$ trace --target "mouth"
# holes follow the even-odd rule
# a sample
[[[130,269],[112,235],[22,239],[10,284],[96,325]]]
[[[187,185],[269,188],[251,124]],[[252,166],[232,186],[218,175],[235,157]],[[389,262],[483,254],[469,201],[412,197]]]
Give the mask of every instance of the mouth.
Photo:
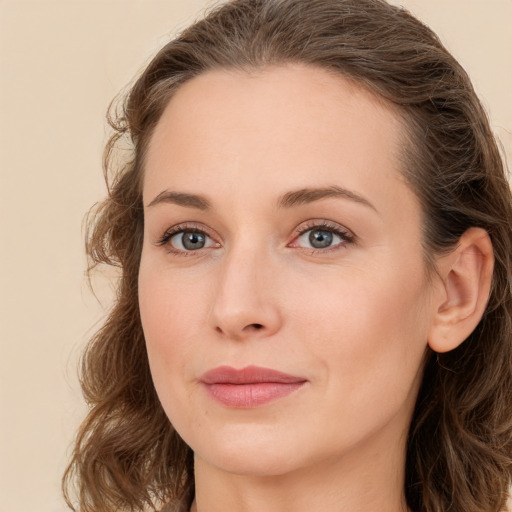
[[[204,386],[210,397],[221,404],[231,408],[253,408],[285,397],[304,386],[308,381],[303,377],[290,375],[273,369],[251,366],[241,369],[236,369],[225,365],[211,370],[202,375],[199,380]]]

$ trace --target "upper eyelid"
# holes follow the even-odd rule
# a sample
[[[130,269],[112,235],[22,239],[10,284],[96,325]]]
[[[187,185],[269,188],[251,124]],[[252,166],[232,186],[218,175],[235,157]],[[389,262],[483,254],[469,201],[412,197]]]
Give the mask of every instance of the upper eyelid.
[[[201,233],[207,236],[218,243],[215,237],[211,233],[209,229],[200,224],[192,222],[193,223],[181,223],[176,225],[169,228],[160,236],[156,242],[156,245],[163,245],[167,243],[172,237],[184,232],[191,231],[196,231]]]
[[[352,238],[356,238],[355,233],[350,229],[336,222],[331,221],[322,219],[314,219],[301,224],[295,228],[294,233],[301,235],[308,231],[313,230],[316,228],[323,228],[331,231],[338,232],[348,235]]]

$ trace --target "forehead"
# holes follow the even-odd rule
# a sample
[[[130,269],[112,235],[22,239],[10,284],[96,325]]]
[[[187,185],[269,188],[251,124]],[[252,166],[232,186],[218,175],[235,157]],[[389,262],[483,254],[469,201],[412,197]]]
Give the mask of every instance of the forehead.
[[[247,72],[224,70],[210,71],[191,80],[180,87],[169,102],[150,140],[145,166],[144,189],[145,201],[169,187],[185,190],[194,187],[205,191],[219,189],[220,184],[241,190],[245,187],[254,194],[278,194],[293,185],[294,189],[336,183],[348,189],[361,189],[376,197],[398,186],[403,187],[397,156],[402,144],[402,120],[391,106],[358,84],[340,75],[316,67],[300,65],[286,65]]]

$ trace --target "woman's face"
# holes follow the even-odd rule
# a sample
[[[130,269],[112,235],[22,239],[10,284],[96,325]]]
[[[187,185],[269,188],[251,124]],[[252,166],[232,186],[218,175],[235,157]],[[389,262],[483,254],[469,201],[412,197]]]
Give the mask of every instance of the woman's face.
[[[182,85],[168,105],[150,141],[144,176],[145,231],[139,279],[140,309],[152,374],[158,395],[172,424],[195,452],[196,460],[228,472],[258,475],[277,475],[329,461],[340,461],[369,454],[402,457],[406,433],[418,389],[431,317],[431,289],[426,278],[421,242],[420,208],[417,200],[400,176],[398,158],[402,145],[400,121],[391,109],[371,94],[339,76],[312,67],[289,65],[246,73],[220,70],[206,73]]]

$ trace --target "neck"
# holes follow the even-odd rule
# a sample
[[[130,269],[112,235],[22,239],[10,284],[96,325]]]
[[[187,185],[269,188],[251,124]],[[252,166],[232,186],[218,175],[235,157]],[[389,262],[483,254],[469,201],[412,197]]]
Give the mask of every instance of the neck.
[[[248,475],[238,475],[226,472],[197,457],[195,461],[196,497],[191,512],[223,512],[227,510],[239,512],[287,512],[291,510],[295,512],[338,512],[347,511],[370,512],[407,512],[404,494],[405,437],[401,437],[398,451],[396,442],[383,444],[381,438],[379,443],[368,442],[342,457],[337,459],[309,465],[284,474],[260,476]]]

